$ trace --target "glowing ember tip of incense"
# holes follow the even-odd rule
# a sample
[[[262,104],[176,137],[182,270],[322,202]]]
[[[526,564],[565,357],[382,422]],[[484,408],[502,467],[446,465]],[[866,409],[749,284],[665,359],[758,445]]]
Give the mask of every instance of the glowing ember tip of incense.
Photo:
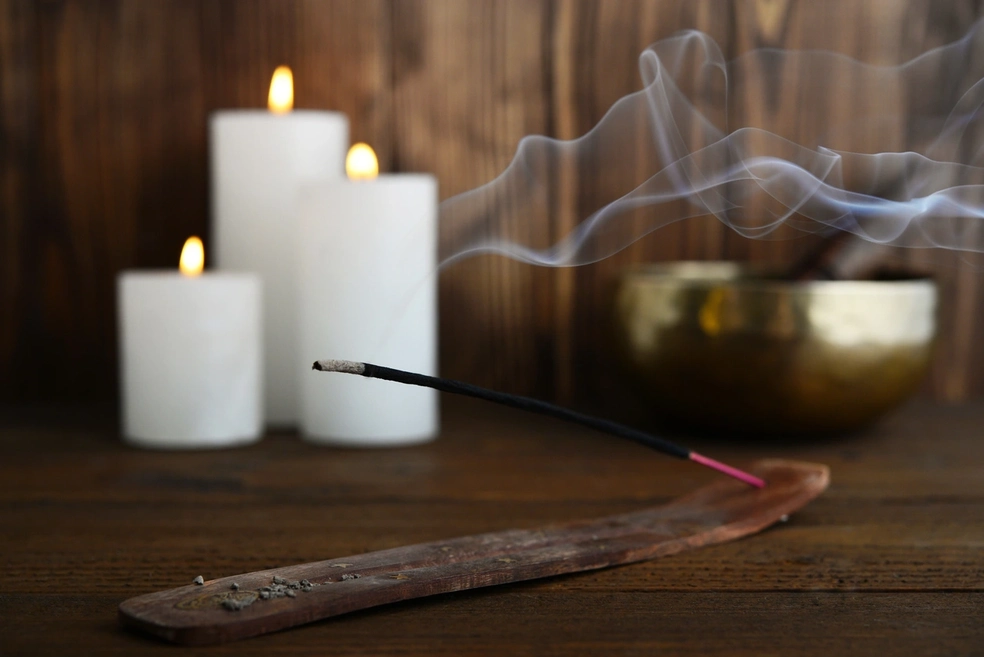
[[[754,487],[763,488],[766,486],[766,482],[762,479],[738,469],[692,451],[689,456],[690,460],[728,475]]]

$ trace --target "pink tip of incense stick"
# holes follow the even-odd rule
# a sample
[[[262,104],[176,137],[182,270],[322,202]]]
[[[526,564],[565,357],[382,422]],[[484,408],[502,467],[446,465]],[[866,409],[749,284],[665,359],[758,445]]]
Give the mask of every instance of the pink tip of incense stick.
[[[694,452],[690,452],[689,459],[697,463],[711,468],[758,488],[764,488],[766,484],[764,480],[738,469]]]

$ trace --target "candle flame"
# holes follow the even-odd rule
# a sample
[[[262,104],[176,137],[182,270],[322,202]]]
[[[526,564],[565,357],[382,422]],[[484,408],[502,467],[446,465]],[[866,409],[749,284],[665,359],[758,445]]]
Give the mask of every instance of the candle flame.
[[[182,274],[189,277],[194,277],[198,276],[202,273],[204,264],[204,250],[202,240],[196,236],[192,236],[187,239],[182,249],[179,264],[179,268]]]
[[[274,72],[271,81],[268,98],[268,107],[270,111],[276,114],[281,114],[290,112],[293,108],[293,78],[291,69],[287,66],[279,66]]]
[[[377,177],[379,171],[378,160],[373,150],[368,144],[362,143],[357,143],[350,148],[347,155],[345,165],[348,178],[352,180],[369,180]]]

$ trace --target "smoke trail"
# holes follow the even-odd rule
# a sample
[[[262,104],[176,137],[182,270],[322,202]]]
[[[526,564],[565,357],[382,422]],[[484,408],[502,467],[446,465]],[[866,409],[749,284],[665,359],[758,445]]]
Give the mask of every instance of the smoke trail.
[[[639,58],[644,88],[619,100],[590,132],[571,142],[536,136],[523,138],[509,167],[491,183],[444,201],[441,207],[442,236],[441,257],[445,263],[479,253],[496,253],[534,264],[556,266],[585,264],[605,258],[665,224],[709,214],[748,238],[767,238],[783,225],[805,232],[847,231],[875,243],[984,252],[984,111],[984,21],[978,21],[963,38],[897,66],[871,66],[832,52],[758,49],[726,62],[718,45],[706,34],[691,30],[651,45]],[[524,226],[543,225],[563,194],[574,194],[583,207],[585,187],[603,189],[606,196],[585,210],[583,221],[556,243],[530,243],[517,237]],[[835,106],[848,110],[787,126],[760,125],[763,121],[740,111],[765,86],[802,106],[803,115],[817,117],[821,108]],[[578,188],[562,190],[556,181],[564,170],[576,172]],[[896,99],[905,103],[873,103],[871,98]],[[855,103],[855,94],[869,101]]]

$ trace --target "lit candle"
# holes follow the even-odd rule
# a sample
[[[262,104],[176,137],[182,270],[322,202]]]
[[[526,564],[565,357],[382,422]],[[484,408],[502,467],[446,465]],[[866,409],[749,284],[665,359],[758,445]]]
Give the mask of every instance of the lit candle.
[[[272,76],[267,110],[223,110],[212,115],[210,123],[212,209],[217,269],[259,272],[264,286],[264,351],[266,420],[273,425],[292,425],[297,423],[298,391],[296,336],[297,328],[296,273],[293,248],[297,237],[295,198],[302,182],[344,175],[342,165],[348,144],[348,122],[344,113],[293,110],[293,83],[289,68],[280,66]]]
[[[437,230],[437,184],[433,176],[421,174],[386,175],[377,177],[377,160],[368,145],[356,144],[347,157],[348,180],[324,180],[303,188],[300,203],[300,229],[296,255],[299,264],[300,358],[295,364],[301,374],[301,433],[306,439],[316,442],[350,445],[402,445],[432,440],[439,431],[438,400],[434,390],[357,377],[331,377],[311,371],[313,361],[324,358],[361,360],[428,374],[437,374],[437,287],[436,256]]]
[[[191,237],[181,252],[180,271],[126,271],[118,277],[118,317],[121,388],[122,429],[125,440],[137,446],[156,448],[203,448],[236,446],[256,441],[262,433],[261,284],[255,273],[202,273],[204,254],[200,238]]]

